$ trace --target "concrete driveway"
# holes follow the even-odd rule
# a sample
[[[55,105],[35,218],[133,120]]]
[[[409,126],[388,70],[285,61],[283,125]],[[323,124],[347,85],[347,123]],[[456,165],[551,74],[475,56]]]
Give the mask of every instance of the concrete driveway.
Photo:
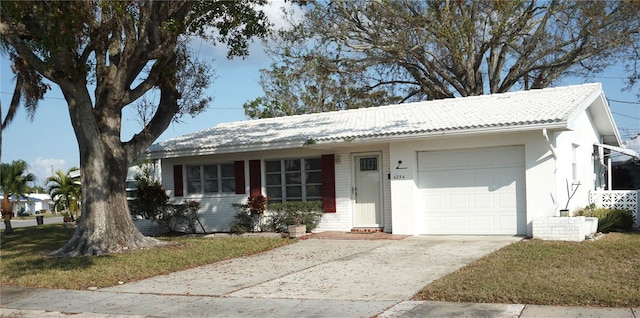
[[[396,301],[408,299],[430,282],[456,270],[485,255],[517,240],[512,237],[410,237],[403,240],[330,240],[310,239],[260,254],[231,260],[114,287],[101,290],[117,292],[262,298],[354,300],[385,300]]]
[[[334,240],[310,239],[260,254],[236,259],[108,288],[100,289],[106,292],[204,296],[239,299],[306,300],[337,301],[359,302],[363,303],[363,311],[350,309],[351,316],[368,316],[378,313],[400,301],[409,299],[425,285],[468,264],[485,255],[521,239],[513,237],[474,236],[462,237],[411,237],[401,240]]]
[[[2,288],[2,305],[5,309],[16,308],[15,316],[37,316],[37,310],[44,314],[53,312],[82,314],[78,317],[129,315],[140,317],[275,317],[289,316],[302,317],[369,317],[381,313],[402,301],[406,301],[427,284],[470,263],[475,260],[520,239],[513,237],[492,237],[482,236],[448,237],[410,237],[400,240],[352,240],[310,239],[255,255],[230,260],[134,282],[125,282],[121,285],[90,291],[80,291]]]

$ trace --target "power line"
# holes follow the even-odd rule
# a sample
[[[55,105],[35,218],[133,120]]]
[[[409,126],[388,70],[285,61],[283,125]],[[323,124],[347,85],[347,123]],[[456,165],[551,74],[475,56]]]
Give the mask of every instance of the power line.
[[[633,119],[640,120],[640,118],[638,117],[636,117],[620,113],[616,112],[612,112],[612,113],[620,116],[627,117]]]
[[[607,100],[611,102],[615,102],[629,104],[640,104],[640,102],[636,101],[626,101],[618,100],[607,98]]]

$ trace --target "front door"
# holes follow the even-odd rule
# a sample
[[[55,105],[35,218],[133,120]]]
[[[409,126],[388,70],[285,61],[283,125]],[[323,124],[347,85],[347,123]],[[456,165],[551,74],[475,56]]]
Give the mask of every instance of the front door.
[[[354,227],[379,227],[380,223],[381,195],[381,168],[379,155],[354,156],[355,184],[354,190],[355,202],[355,206]]]

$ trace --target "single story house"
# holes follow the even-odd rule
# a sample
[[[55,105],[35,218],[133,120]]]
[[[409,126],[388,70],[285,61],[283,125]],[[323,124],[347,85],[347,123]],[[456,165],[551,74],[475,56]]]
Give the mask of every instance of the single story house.
[[[14,214],[22,213],[26,213],[33,214],[43,212],[41,211],[50,212],[53,206],[53,201],[49,194],[33,193],[23,195],[22,197],[21,195],[17,201],[14,196],[9,196],[9,200],[11,201]],[[0,201],[5,197],[0,194]]]
[[[154,144],[148,150],[146,158],[161,159],[162,183],[173,201],[196,200],[201,202],[202,222],[208,231],[226,231],[236,212],[231,204],[245,202],[249,196],[266,195],[271,201],[322,200],[324,215],[316,231],[346,231],[373,228],[396,234],[524,235],[531,236],[533,219],[557,215],[566,205],[571,211],[588,205],[588,191],[606,187],[607,154],[613,151],[633,152],[623,146],[601,85],[597,83],[491,95],[430,101],[267,119],[232,122]]]

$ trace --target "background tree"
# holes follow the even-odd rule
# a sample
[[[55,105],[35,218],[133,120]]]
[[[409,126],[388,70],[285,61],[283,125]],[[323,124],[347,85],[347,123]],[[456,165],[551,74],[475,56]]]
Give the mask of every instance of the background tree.
[[[248,54],[248,40],[255,36],[263,36],[268,32],[269,24],[263,12],[256,8],[266,0],[218,1],[41,1],[37,2],[3,1],[0,19],[0,41],[11,57],[16,74],[16,92],[25,92],[26,85],[39,92],[45,79],[59,86],[65,99],[79,148],[82,189],[82,217],[73,236],[66,245],[52,255],[69,256],[102,254],[153,246],[160,243],[156,240],[143,236],[135,227],[129,213],[126,200],[125,181],[128,168],[174,119],[184,114],[196,115],[208,106],[211,100],[202,92],[210,83],[210,70],[208,65],[194,58],[189,49],[188,42],[192,37],[200,37],[215,43],[227,44],[228,57]],[[121,140],[122,109],[156,91],[155,113],[144,127],[129,140]]]
[[[351,60],[345,57],[339,47],[325,44],[314,36],[315,30],[309,25],[304,23],[293,26],[289,29],[281,30],[265,44],[266,51],[273,60],[270,69],[262,69],[260,83],[265,93],[265,97],[259,97],[244,104],[245,114],[251,118],[266,118],[364,107],[394,103],[402,100],[388,87],[382,89],[370,86],[358,87],[355,83],[365,84],[374,82],[369,74],[377,69],[373,66],[366,72],[342,72],[342,70],[350,67]]]
[[[2,201],[3,212],[7,209],[13,211],[13,206],[18,202],[20,198],[26,194],[29,187],[29,182],[33,182],[37,179],[33,173],[28,172],[28,164],[23,160],[16,160],[11,163],[2,163],[0,166],[0,189],[3,194],[3,203]],[[6,233],[12,233],[11,221],[10,218],[4,218]],[[9,196],[12,196],[14,202],[10,202]]]
[[[245,105],[247,116],[260,117],[256,109],[268,113],[283,101],[313,101],[296,109],[295,113],[319,111],[323,109],[312,102],[325,103],[327,109],[337,108],[325,96],[342,96],[340,100],[351,101],[354,96],[362,96],[361,102],[347,103],[344,108],[381,105],[380,100],[367,95],[374,94],[396,97],[403,102],[507,92],[514,89],[534,89],[547,87],[567,76],[591,76],[626,58],[636,58],[627,66],[637,71],[637,48],[640,41],[640,1],[537,1],[533,0],[495,1],[420,1],[408,0],[386,1],[352,0],[348,1],[307,1],[302,17],[288,29],[277,33],[278,40],[288,44],[275,47],[269,54],[276,60],[271,69],[265,70],[262,85],[266,95]],[[330,86],[321,85],[326,78],[343,79]],[[302,86],[291,91],[291,83]],[[322,65],[321,71],[311,65]],[[302,82],[298,78],[312,78]]]
[[[78,171],[79,167],[72,167],[65,173],[61,170],[57,170],[54,175],[46,179],[49,194],[54,202],[55,210],[58,211],[69,211],[77,220],[81,199],[81,186],[79,177],[72,177],[72,173]]]

